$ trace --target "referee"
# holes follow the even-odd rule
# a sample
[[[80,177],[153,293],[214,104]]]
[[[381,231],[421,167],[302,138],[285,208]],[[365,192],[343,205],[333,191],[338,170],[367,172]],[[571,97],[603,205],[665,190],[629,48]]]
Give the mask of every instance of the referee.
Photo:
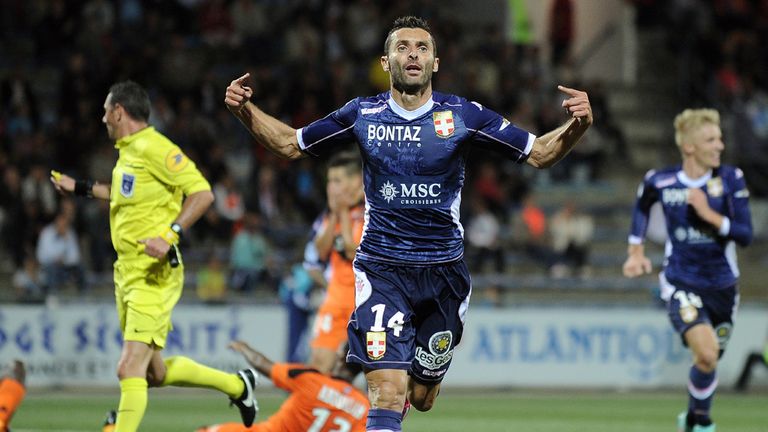
[[[103,122],[120,155],[113,170],[111,184],[97,183],[90,180],[77,180],[54,171],[50,180],[60,192],[110,201],[110,221],[111,239],[118,258],[114,265],[114,277],[116,304],[124,341],[117,372],[120,382],[121,395],[115,430],[119,432],[137,431],[145,411],[148,386],[175,386],[211,388],[225,393],[240,410],[243,422],[247,427],[252,424],[258,410],[253,392],[257,373],[250,368],[231,374],[201,365],[186,357],[178,356],[163,359],[161,353],[171,326],[171,313],[182,292],[184,276],[183,267],[177,245],[184,231],[200,218],[213,202],[210,185],[197,168],[174,143],[148,125],[150,103],[146,91],[135,82],[126,81],[112,85],[105,101]]]

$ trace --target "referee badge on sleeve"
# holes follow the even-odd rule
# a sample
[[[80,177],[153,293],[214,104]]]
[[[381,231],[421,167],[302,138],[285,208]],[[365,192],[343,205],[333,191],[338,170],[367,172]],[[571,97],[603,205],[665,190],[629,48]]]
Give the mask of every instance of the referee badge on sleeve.
[[[134,174],[123,173],[121,183],[120,192],[124,197],[128,198],[132,197],[134,193],[135,183],[136,178]]]
[[[366,332],[366,340],[367,353],[368,357],[372,360],[377,360],[381,359],[384,355],[386,351],[386,332]]]

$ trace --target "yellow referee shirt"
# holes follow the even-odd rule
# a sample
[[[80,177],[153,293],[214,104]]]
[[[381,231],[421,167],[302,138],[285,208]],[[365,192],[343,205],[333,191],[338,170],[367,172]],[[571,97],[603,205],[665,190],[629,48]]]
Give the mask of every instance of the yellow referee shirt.
[[[152,127],[147,128],[118,140],[115,146],[119,151],[119,157],[112,174],[110,201],[110,216],[111,238],[119,260],[139,257],[143,255],[143,245],[139,244],[138,240],[159,236],[174,221],[181,209],[183,197],[197,192],[211,189],[210,185],[197,168],[175,144]]]

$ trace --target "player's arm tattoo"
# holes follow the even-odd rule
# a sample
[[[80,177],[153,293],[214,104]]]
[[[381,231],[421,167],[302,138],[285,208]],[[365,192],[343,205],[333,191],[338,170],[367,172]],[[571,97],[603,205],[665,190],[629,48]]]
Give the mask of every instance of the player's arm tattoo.
[[[288,159],[299,159],[306,155],[301,151],[295,129],[259,109],[255,104],[248,102],[242,109],[233,113],[249,131],[255,140],[272,152],[281,157]]]

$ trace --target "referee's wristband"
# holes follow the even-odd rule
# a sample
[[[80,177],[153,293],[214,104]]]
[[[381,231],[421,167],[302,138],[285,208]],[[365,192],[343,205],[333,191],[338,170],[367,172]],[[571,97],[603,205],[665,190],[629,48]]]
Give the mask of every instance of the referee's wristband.
[[[75,182],[74,195],[79,196],[84,196],[89,198],[93,198],[93,190],[94,182],[91,180],[76,180]]]

